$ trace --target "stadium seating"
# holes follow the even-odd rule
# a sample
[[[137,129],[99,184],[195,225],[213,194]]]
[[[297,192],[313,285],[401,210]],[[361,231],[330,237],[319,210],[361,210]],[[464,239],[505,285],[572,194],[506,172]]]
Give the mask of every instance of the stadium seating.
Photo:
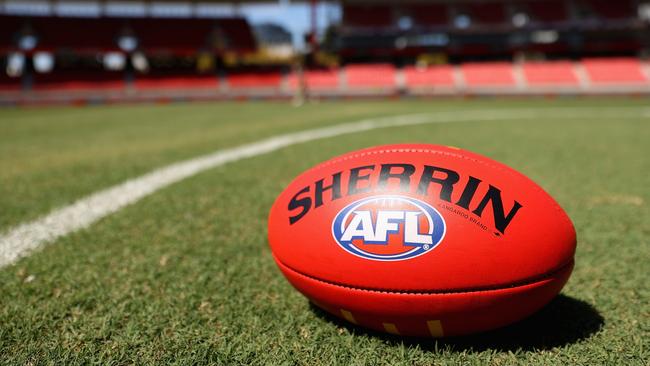
[[[181,19],[165,18],[161,19],[145,18],[129,20],[129,24],[139,41],[140,48],[149,53],[172,52],[175,54],[194,54],[199,50],[208,48],[208,38],[214,26],[214,22],[207,19]]]
[[[566,61],[559,61],[555,62],[538,62],[526,63],[521,66],[528,85],[533,86],[578,86],[579,82],[574,70],[574,66],[572,62]]]
[[[217,29],[223,34],[227,41],[226,50],[241,53],[251,52],[257,49],[257,46],[253,32],[249,24],[245,18],[222,18],[217,20]]]
[[[516,86],[511,63],[503,62],[490,62],[486,63],[467,63],[460,66],[463,74],[466,86],[471,87],[509,87]]]
[[[73,50],[78,53],[114,50],[118,49],[116,39],[122,23],[120,20],[112,18],[104,18],[100,20],[91,18],[69,18],[47,17],[35,17],[28,21],[39,39],[37,49],[42,50],[55,51],[64,49],[67,50]]]
[[[404,70],[405,82],[407,87],[417,88],[438,87],[445,87],[449,88],[454,87],[453,67],[446,65],[442,66],[435,66],[424,68],[419,68],[411,66],[405,67]]]
[[[231,89],[259,89],[280,88],[282,80],[282,74],[278,71],[273,70],[269,71],[258,71],[236,72],[230,73],[226,78],[228,85]]]
[[[305,70],[303,75],[307,88],[311,90],[321,91],[330,90],[335,90],[339,88],[339,69],[328,69],[326,70]],[[294,89],[298,87],[298,78],[293,72],[288,78],[288,84],[291,89]]]
[[[179,90],[186,89],[202,89],[206,88],[215,89],[219,86],[217,75],[199,74],[188,72],[187,73],[173,72],[152,71],[151,73],[137,76],[132,85],[137,89],[145,90],[160,89],[175,89]]]
[[[394,66],[389,64],[358,64],[356,65],[349,65],[344,68],[348,88],[393,88],[396,84],[396,70]]]
[[[644,84],[650,82],[643,73],[641,63],[638,59],[632,58],[620,58],[616,59],[584,59],[582,63],[591,83],[596,85],[601,84]]]

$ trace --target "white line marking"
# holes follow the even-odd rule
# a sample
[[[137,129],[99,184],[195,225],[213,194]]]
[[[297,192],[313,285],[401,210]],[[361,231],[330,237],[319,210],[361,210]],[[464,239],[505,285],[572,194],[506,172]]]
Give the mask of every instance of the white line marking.
[[[276,136],[230,149],[219,150],[213,153],[169,165],[80,199],[70,205],[59,208],[33,221],[22,224],[9,230],[0,236],[0,268],[13,263],[45,244],[67,234],[87,227],[104,217],[158,190],[201,172],[231,162],[268,153],[289,146],[314,140],[382,128],[434,123],[505,120],[517,120],[543,117],[554,118],[601,118],[618,119],[628,117],[640,118],[639,111],[626,115],[621,113],[621,108],[609,109],[587,108],[549,108],[543,109],[478,110],[472,111],[441,112],[434,114],[417,114],[365,119],[360,121]]]

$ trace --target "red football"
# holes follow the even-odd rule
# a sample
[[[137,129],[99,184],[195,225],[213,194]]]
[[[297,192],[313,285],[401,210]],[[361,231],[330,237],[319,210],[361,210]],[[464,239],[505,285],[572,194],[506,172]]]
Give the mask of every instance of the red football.
[[[357,325],[396,334],[440,337],[480,332],[509,324],[532,314],[556,296],[568,279],[573,268],[576,240],[574,227],[565,212],[545,191],[525,176],[502,164],[471,152],[444,146],[408,144],[376,147],[349,153],[321,164],[299,176],[280,194],[270,212],[268,231],[270,245],[277,264],[290,283],[320,308]]]

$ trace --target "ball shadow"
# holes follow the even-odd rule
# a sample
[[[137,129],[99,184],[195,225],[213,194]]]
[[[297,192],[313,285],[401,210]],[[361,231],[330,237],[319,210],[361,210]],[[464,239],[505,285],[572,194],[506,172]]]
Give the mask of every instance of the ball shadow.
[[[478,352],[489,350],[504,352],[520,350],[531,351],[543,350],[575,343],[579,341],[590,337],[599,331],[605,323],[604,319],[596,309],[588,303],[565,295],[558,295],[555,299],[535,314],[519,322],[496,330],[469,336],[454,337],[439,339],[395,336],[366,329],[348,323],[324,311],[310,303],[311,310],[319,317],[347,329],[353,334],[379,338],[390,344],[401,345],[418,346],[424,350],[435,352],[441,349],[456,351],[471,351]]]

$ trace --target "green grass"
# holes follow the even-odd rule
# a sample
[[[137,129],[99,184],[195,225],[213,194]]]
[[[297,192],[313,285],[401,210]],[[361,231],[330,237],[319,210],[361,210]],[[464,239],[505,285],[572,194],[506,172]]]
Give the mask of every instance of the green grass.
[[[165,164],[270,135],[376,116],[449,110],[535,108],[570,106],[601,109],[625,107],[639,118],[552,119],[541,113],[538,120],[474,122],[383,129],[302,144],[214,169],[162,190],[80,232],[73,233],[12,266],[0,270],[0,364],[306,364],[376,365],[513,364],[646,365],[650,356],[650,173],[650,120],[646,100],[588,99],[580,100],[526,100],[333,102],[297,108],[278,103],[206,104],[0,110],[0,231],[88,194]],[[577,266],[562,295],[535,316],[514,326],[477,336],[448,340],[415,340],[386,336],[348,326],[311,307],[284,279],[273,263],[266,241],[266,215],[276,196],[297,174],[323,160],[356,148],[395,142],[423,142],[458,146],[498,159],[531,177],[552,194],[569,213],[578,231]]]

